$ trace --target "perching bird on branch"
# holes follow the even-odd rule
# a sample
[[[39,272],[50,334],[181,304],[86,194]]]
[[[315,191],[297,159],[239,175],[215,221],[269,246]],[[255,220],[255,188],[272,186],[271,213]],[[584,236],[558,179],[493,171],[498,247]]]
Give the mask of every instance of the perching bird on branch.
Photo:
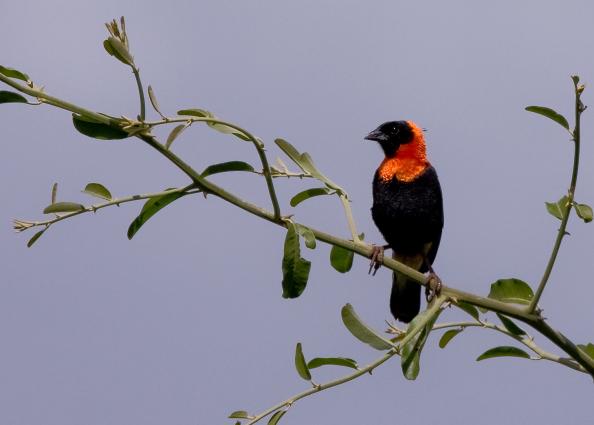
[[[373,181],[373,195],[372,218],[387,242],[384,247],[374,247],[370,269],[377,270],[382,262],[384,248],[392,248],[393,258],[423,273],[429,271],[434,279],[436,293],[441,287],[441,282],[434,273],[432,267],[440,242],[444,219],[441,188],[435,169],[427,159],[423,130],[411,121],[395,121],[382,124],[364,138],[379,143],[386,156],[375,173]],[[394,273],[390,302],[390,308],[395,319],[408,323],[420,312],[420,284],[399,273]]]

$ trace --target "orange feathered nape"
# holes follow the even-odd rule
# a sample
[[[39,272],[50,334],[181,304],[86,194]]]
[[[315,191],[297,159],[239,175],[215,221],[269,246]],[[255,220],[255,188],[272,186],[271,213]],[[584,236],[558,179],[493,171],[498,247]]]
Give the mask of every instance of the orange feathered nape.
[[[424,138],[423,130],[411,121],[407,121],[412,131],[412,138],[411,142],[400,145],[398,149],[393,157],[386,157],[378,169],[380,179],[384,181],[388,181],[394,178],[404,182],[411,182],[417,177],[430,165],[426,157],[426,148]]]

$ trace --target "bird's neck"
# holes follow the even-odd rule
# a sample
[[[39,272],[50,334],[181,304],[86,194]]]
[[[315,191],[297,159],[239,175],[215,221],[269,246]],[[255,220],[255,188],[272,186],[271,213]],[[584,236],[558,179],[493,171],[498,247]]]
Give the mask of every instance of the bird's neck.
[[[419,135],[415,134],[412,142],[400,146],[394,155],[385,158],[378,169],[380,179],[387,182],[395,178],[404,182],[410,182],[416,179],[419,175],[423,173],[430,164],[426,156],[426,149],[422,133]]]

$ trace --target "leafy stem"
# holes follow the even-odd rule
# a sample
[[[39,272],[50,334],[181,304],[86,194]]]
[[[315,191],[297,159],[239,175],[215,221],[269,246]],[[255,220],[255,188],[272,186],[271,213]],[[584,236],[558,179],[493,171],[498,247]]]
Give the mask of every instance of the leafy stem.
[[[571,210],[573,207],[579,167],[580,145],[580,121],[581,115],[585,108],[581,100],[581,95],[584,86],[579,84],[579,78],[574,75],[573,79],[575,91],[575,105],[574,109],[575,119],[575,126],[573,131],[574,153],[572,173],[567,196],[567,200],[563,210],[561,222],[550,257],[540,282],[530,303],[527,308],[527,312],[532,313],[536,311],[540,299],[548,281],[556,260],[563,238],[567,234],[566,230]]]
[[[433,331],[441,329],[457,328],[462,329],[474,327],[479,327],[496,331],[516,340],[534,352],[537,356],[532,360],[545,360],[552,361],[584,373],[588,373],[585,369],[573,360],[556,355],[545,350],[537,345],[532,337],[526,334],[519,335],[510,331],[503,326],[494,324],[483,319],[479,319],[473,322],[469,321],[463,322],[439,323],[433,326]]]
[[[447,296],[441,295],[433,300],[418,323],[411,331],[406,333],[405,337],[400,341],[399,345],[387,351],[384,355],[362,368],[357,369],[356,371],[340,378],[323,384],[316,384],[309,389],[293,396],[277,404],[254,416],[244,425],[252,425],[269,415],[285,407],[290,407],[297,401],[311,395],[353,380],[367,373],[371,373],[378,367],[391,358],[400,353],[400,349],[404,346],[423,329],[427,322],[431,320],[437,312],[447,302]]]
[[[31,222],[19,220],[14,220],[15,230],[22,231],[32,227],[43,226],[48,227],[60,221],[71,218],[78,215],[91,212],[95,212],[101,209],[112,206],[118,206],[121,204],[147,199],[159,197],[174,193],[183,193],[184,195],[188,195],[201,192],[199,190],[194,188],[194,183],[181,188],[177,188],[153,193],[135,195],[114,199],[104,203],[91,205],[79,210],[57,215],[53,218],[48,220]]]

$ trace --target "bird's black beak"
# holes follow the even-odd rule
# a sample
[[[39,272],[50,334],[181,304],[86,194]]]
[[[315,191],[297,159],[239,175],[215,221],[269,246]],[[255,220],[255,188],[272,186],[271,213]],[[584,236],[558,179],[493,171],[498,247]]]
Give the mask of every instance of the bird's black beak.
[[[382,142],[387,141],[387,136],[382,132],[376,129],[367,135],[364,139],[367,140],[371,140],[376,141],[381,143]]]

